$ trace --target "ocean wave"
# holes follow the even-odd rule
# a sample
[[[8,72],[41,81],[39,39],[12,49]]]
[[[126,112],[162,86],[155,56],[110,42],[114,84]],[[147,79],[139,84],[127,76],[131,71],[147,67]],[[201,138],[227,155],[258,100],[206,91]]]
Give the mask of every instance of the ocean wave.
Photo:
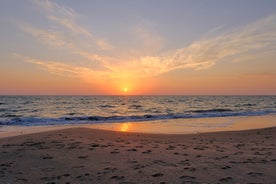
[[[0,112],[8,111],[6,110],[8,109],[1,108],[0,107]]]
[[[130,105],[129,108],[132,109],[138,109],[142,107],[143,106],[139,105],[133,104],[134,105]]]
[[[110,105],[100,105],[101,108],[114,108],[116,106]]]
[[[239,112],[226,109],[211,109],[209,110],[197,110],[192,113],[176,114],[157,114],[159,115],[153,114],[136,115],[128,116],[68,116],[56,118],[50,118],[28,117],[13,117],[13,116],[9,118],[5,117],[0,117],[0,125],[24,125],[28,126],[45,125],[50,125],[73,124],[92,124],[103,123],[126,122],[137,122],[142,121],[165,120],[175,119],[198,118],[218,117],[253,116],[258,116],[262,115],[275,114],[276,111],[266,110],[259,111],[255,111]]]
[[[188,112],[197,113],[202,113],[217,112],[232,112],[232,110],[231,109],[227,109],[217,108],[219,109],[214,109],[200,110],[193,110]]]

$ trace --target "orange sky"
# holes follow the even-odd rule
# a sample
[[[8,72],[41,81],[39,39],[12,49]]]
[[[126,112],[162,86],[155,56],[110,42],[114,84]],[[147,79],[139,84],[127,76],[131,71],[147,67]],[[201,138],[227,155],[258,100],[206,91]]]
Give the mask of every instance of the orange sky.
[[[175,1],[175,3],[159,2],[159,6],[152,2],[142,1],[126,4],[122,1],[106,3],[102,2],[94,4],[90,2],[80,4],[73,1],[57,1],[32,0],[25,3],[21,2],[15,3],[10,1],[0,2],[0,42],[0,95],[29,95],[155,95],[276,95],[276,89],[276,26],[275,1],[266,1],[261,5],[254,1],[232,2],[222,3],[210,1],[208,4],[200,2]]]

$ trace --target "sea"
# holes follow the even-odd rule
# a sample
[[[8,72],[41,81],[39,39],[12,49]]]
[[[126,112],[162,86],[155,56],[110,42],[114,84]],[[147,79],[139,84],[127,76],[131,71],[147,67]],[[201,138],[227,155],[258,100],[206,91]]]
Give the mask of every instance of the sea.
[[[33,126],[79,124],[93,124],[131,122],[142,122],[163,120],[204,118],[217,117],[229,117],[252,116],[276,115],[276,96],[0,96],[0,126],[7,126],[13,125]]]

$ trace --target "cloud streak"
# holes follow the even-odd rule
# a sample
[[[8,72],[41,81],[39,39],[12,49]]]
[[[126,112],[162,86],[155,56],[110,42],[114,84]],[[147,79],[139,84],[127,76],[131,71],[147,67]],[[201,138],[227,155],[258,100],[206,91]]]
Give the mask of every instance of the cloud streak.
[[[125,57],[114,51],[115,46],[109,43],[107,39],[103,38],[98,38],[89,30],[77,24],[76,19],[77,15],[75,11],[69,8],[50,1],[44,1],[40,0],[33,3],[46,10],[46,18],[53,23],[59,25],[58,29],[39,29],[27,24],[20,24],[21,29],[28,33],[41,42],[51,47],[68,51],[79,56],[83,60],[87,60],[92,63],[96,63],[97,67],[93,68],[85,64],[81,67],[68,64],[63,61],[51,61],[34,59],[24,57],[24,60],[44,68],[52,73],[73,77],[77,77],[86,81],[90,78],[117,78],[125,78],[131,76],[135,78],[158,76],[171,71],[179,69],[187,69],[200,70],[207,69],[226,59],[230,58],[234,61],[237,58],[247,57],[247,53],[261,50],[268,47],[272,48],[276,48],[276,14],[269,16],[252,23],[223,34],[210,38],[206,38],[192,42],[189,46],[172,50],[168,52],[162,53],[158,52],[164,42],[164,38],[156,33],[150,31],[142,27],[138,27],[134,28],[136,37],[145,49],[145,52],[137,52],[140,54],[133,57]],[[124,50],[131,56],[133,49]]]
[[[64,32],[62,33],[66,34],[71,37],[77,37],[77,36],[81,37],[89,42],[94,44],[98,49],[103,50],[110,50],[112,47],[110,43],[108,43],[107,39],[103,38],[98,38],[91,33],[91,31],[84,27],[78,24],[77,25],[76,19],[79,17],[77,13],[72,9],[68,7],[63,6],[51,1],[47,0],[33,0],[33,3],[39,7],[40,9],[44,10],[46,14],[46,18],[51,22],[56,24],[61,27],[65,28]]]
[[[34,64],[43,69],[44,70],[56,75],[68,77],[73,78],[78,78],[86,82],[91,83],[91,79],[95,81],[105,79],[109,79],[110,77],[110,73],[101,71],[101,72],[93,70],[93,69],[86,67],[81,67],[77,65],[72,65],[63,63],[58,61],[46,60],[42,60],[31,58],[30,57],[21,55],[17,53],[14,53],[14,56],[29,63]]]
[[[67,48],[68,49],[72,49],[74,48],[73,44],[71,44],[69,40],[65,40],[63,33],[58,31],[49,29],[47,30],[39,29],[29,25],[25,23],[21,23],[17,25],[24,31],[28,33],[36,39],[50,47],[53,47],[57,49]]]
[[[227,58],[232,57],[246,57],[246,52],[252,52],[269,47],[275,48],[276,38],[276,15],[272,15],[253,23],[247,25],[229,33],[226,33],[213,38],[196,41],[191,44],[185,48],[181,48],[171,52],[158,57],[153,57],[149,56],[143,57],[141,59],[143,66],[149,69],[153,68],[152,72],[157,75],[174,70],[182,68],[190,68],[198,70],[206,69]]]
[[[72,31],[73,33],[83,35],[88,37],[91,38],[93,37],[91,33],[86,29],[77,25],[73,22],[74,21],[67,18],[59,18],[55,16],[51,15],[47,17],[49,18],[48,19],[59,24]]]

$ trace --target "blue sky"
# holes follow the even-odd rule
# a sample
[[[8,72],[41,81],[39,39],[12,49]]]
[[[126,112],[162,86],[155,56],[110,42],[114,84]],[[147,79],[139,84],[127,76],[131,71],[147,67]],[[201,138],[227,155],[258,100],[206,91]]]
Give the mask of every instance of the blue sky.
[[[2,0],[0,4],[0,40],[1,94],[13,93],[34,94],[118,94],[122,88],[128,87],[133,94],[276,94],[276,89],[271,84],[275,82],[276,12],[276,1],[270,0],[201,0],[144,0],[134,1],[124,0],[72,1],[68,0],[64,1],[26,0],[28,1]],[[151,85],[145,85],[143,81],[150,81]],[[105,89],[104,84],[109,84],[109,89]],[[44,87],[38,87],[42,82]],[[80,87],[86,85],[90,87]]]

